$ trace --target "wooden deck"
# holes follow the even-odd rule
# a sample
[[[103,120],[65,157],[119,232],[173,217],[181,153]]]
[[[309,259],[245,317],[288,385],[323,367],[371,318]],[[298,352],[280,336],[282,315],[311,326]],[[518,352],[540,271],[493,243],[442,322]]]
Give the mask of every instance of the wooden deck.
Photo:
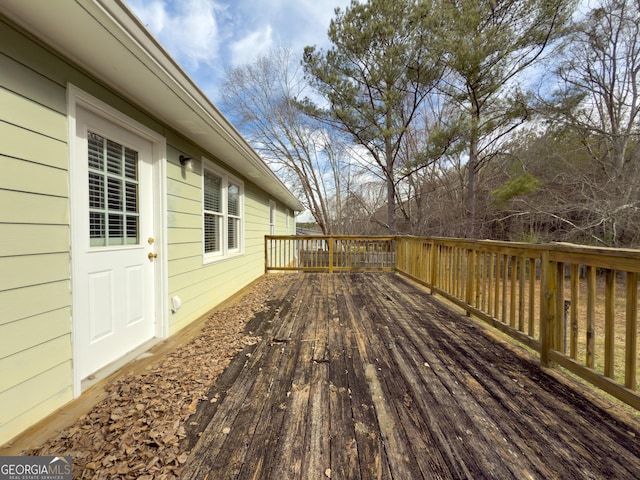
[[[261,341],[237,358],[219,379],[209,398],[191,420],[189,440],[193,447],[182,476],[186,479],[433,479],[439,478],[500,479],[640,479],[640,418],[617,407],[556,372],[542,369],[528,353],[497,338],[482,326],[443,307],[419,287],[393,273],[332,274],[297,274],[278,291],[271,309],[253,322]]]

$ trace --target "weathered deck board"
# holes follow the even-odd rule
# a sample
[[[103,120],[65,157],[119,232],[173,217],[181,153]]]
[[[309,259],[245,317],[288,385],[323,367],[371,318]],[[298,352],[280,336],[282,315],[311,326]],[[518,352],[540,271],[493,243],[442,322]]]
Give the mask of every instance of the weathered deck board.
[[[640,420],[630,414],[605,409],[573,381],[560,381],[514,347],[507,346],[470,319],[451,313],[406,279],[390,273],[372,274],[298,274],[263,321],[262,339],[249,358],[237,358],[229,369],[238,377],[224,386],[217,404],[207,406],[208,424],[203,428],[204,415],[197,417],[202,433],[185,467],[182,478],[207,479],[370,479],[547,478],[578,479],[640,478]]]

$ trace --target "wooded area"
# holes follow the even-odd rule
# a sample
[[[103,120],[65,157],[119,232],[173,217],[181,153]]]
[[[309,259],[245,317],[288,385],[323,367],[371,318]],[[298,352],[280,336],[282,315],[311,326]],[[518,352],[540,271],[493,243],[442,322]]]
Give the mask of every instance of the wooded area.
[[[589,3],[566,0],[443,1],[355,1],[344,11],[338,9],[328,32],[332,47],[325,51],[310,47],[295,53],[282,46],[254,63],[230,70],[221,91],[220,106],[301,199],[323,234],[409,234],[539,242],[563,241],[604,246],[640,247],[640,37],[639,32],[640,4],[634,0],[604,0]]]

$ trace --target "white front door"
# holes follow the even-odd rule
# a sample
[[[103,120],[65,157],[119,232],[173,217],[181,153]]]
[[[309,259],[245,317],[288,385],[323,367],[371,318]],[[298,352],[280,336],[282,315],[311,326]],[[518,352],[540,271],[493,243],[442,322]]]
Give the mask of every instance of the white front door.
[[[78,106],[76,113],[76,133],[74,154],[71,167],[74,171],[72,177],[77,184],[72,188],[74,219],[72,234],[74,317],[75,365],[77,378],[84,378],[134,349],[156,335],[155,294],[155,272],[157,247],[154,230],[153,144],[148,140]]]

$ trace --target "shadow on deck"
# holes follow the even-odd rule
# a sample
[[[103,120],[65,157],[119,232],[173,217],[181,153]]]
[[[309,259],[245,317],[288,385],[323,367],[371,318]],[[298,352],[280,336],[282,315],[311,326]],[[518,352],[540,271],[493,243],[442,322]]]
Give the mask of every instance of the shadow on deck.
[[[261,319],[260,340],[250,355],[238,356],[212,389],[218,401],[205,403],[191,420],[190,442],[193,448],[182,478],[337,479],[534,478],[587,479],[640,478],[640,432],[638,417],[617,408],[563,375],[540,367],[523,349],[507,344],[470,319],[451,312],[404,278],[394,273],[356,274],[299,274],[283,284],[271,309]]]

